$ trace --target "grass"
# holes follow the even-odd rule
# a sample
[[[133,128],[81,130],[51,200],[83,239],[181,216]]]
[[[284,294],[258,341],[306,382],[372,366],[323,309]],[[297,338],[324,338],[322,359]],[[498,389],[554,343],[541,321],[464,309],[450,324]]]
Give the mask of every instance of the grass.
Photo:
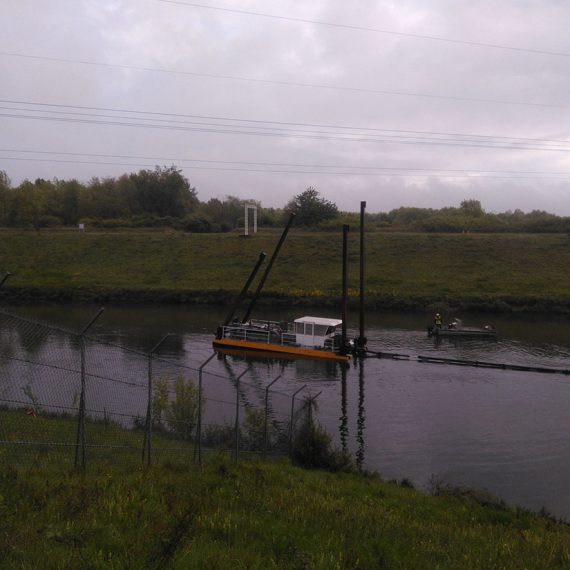
[[[335,474],[297,469],[284,462],[268,464],[252,462],[234,464],[220,459],[199,470],[171,462],[149,469],[126,469],[119,467],[89,470],[85,475],[41,469],[0,467],[0,559],[7,568],[228,568],[417,568],[567,568],[570,563],[570,530],[567,525],[523,511],[497,506],[482,506],[469,497],[432,497],[411,489],[356,474]]]
[[[0,566],[4,568],[250,568],[254,569],[343,568],[454,568],[567,568],[570,564],[570,527],[551,518],[508,507],[485,494],[438,486],[438,497],[426,495],[405,484],[388,483],[373,475],[302,470],[284,460],[268,463],[245,461],[236,464],[223,457],[212,458],[200,469],[187,456],[172,455],[158,459],[152,468],[143,468],[139,461],[122,461],[123,450],[108,449],[82,473],[51,457],[38,462],[35,448],[29,445],[27,457],[14,455],[12,446],[0,445]],[[73,437],[75,424],[69,417],[39,416],[30,419],[25,436],[31,440]],[[88,425],[91,441],[119,441],[136,449],[138,433],[102,423]],[[3,410],[1,421],[8,439],[21,433],[24,419],[18,411]]]
[[[0,271],[10,271],[15,274],[4,286],[13,298],[30,299],[211,301],[224,302],[241,289],[261,251],[273,252],[279,235],[269,232],[246,239],[234,234],[190,234],[141,230],[137,231],[79,233],[48,231],[3,231],[0,243]],[[367,297],[371,306],[386,307],[422,308],[434,303],[456,304],[466,308],[539,310],[543,308],[570,310],[570,291],[567,286],[567,268],[570,264],[570,239],[562,234],[388,234],[375,232],[367,235]],[[293,231],[289,236],[264,290],[267,300],[286,299],[297,303],[327,304],[338,298],[341,288],[341,235]],[[356,297],[358,285],[358,234],[350,236],[351,293]]]
[[[37,415],[29,415],[26,408],[10,409],[0,407],[0,438],[4,443],[0,448],[0,461],[27,468],[37,465],[50,468],[55,466],[71,468],[74,464],[76,441],[77,418],[62,414],[50,414],[42,411]],[[86,424],[87,442],[87,462],[102,467],[113,467],[119,459],[123,467],[136,468],[141,464],[141,458],[144,434],[143,429],[126,429],[116,423],[104,420],[94,421],[87,420]],[[194,448],[193,444],[154,430],[152,438],[152,457],[165,459],[183,456],[191,460]]]

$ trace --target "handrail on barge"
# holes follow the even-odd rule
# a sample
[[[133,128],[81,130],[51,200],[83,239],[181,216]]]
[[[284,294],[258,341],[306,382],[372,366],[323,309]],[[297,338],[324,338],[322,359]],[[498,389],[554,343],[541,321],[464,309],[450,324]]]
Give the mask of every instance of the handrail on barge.
[[[338,352],[341,347],[340,339],[335,336],[325,337],[321,346],[315,341],[313,346],[297,342],[297,335],[295,331],[295,323],[271,321],[252,320],[247,323],[234,322],[226,326],[221,327],[220,339],[226,339],[270,345],[298,347],[302,347],[331,352]],[[321,339],[324,337],[316,337]]]

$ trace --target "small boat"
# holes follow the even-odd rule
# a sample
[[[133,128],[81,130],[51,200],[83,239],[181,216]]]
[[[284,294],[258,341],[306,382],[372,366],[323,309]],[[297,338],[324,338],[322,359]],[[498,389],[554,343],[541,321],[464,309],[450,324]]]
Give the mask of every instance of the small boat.
[[[460,319],[454,319],[448,326],[435,326],[431,325],[427,327],[428,336],[443,338],[496,338],[497,332],[495,328],[491,325],[486,325],[480,328],[472,327],[464,327]]]
[[[297,319],[293,323],[250,319],[245,323],[235,320],[227,325],[220,327],[213,342],[214,348],[218,350],[228,349],[235,351],[270,354],[272,356],[296,357],[335,361],[348,361],[351,357],[345,353],[340,332],[343,320],[309,316],[305,316]]]

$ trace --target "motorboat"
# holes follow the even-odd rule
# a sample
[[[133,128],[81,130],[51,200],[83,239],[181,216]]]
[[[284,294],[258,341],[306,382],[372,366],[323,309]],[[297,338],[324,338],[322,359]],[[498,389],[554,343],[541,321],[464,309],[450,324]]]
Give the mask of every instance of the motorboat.
[[[476,327],[465,327],[460,319],[456,318],[450,324],[443,326],[439,326],[431,325],[427,327],[428,336],[432,337],[447,338],[496,338],[497,332],[494,326],[488,324],[478,328]]]

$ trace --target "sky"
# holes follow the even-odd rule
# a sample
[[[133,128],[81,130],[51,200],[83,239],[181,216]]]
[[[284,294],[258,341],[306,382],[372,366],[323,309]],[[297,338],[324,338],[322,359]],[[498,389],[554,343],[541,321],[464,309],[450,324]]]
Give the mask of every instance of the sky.
[[[384,212],[400,207],[456,207],[465,199],[479,200],[487,212],[544,210],[559,215],[570,216],[570,3],[563,0],[392,0],[319,0],[300,2],[277,0],[208,0],[202,4],[178,0],[3,0],[0,5],[0,166],[15,186],[25,179],[77,179],[83,182],[159,166],[180,167],[202,201],[231,195],[260,201],[265,207],[281,207],[311,185],[343,211],[358,211],[363,199],[369,212]]]

